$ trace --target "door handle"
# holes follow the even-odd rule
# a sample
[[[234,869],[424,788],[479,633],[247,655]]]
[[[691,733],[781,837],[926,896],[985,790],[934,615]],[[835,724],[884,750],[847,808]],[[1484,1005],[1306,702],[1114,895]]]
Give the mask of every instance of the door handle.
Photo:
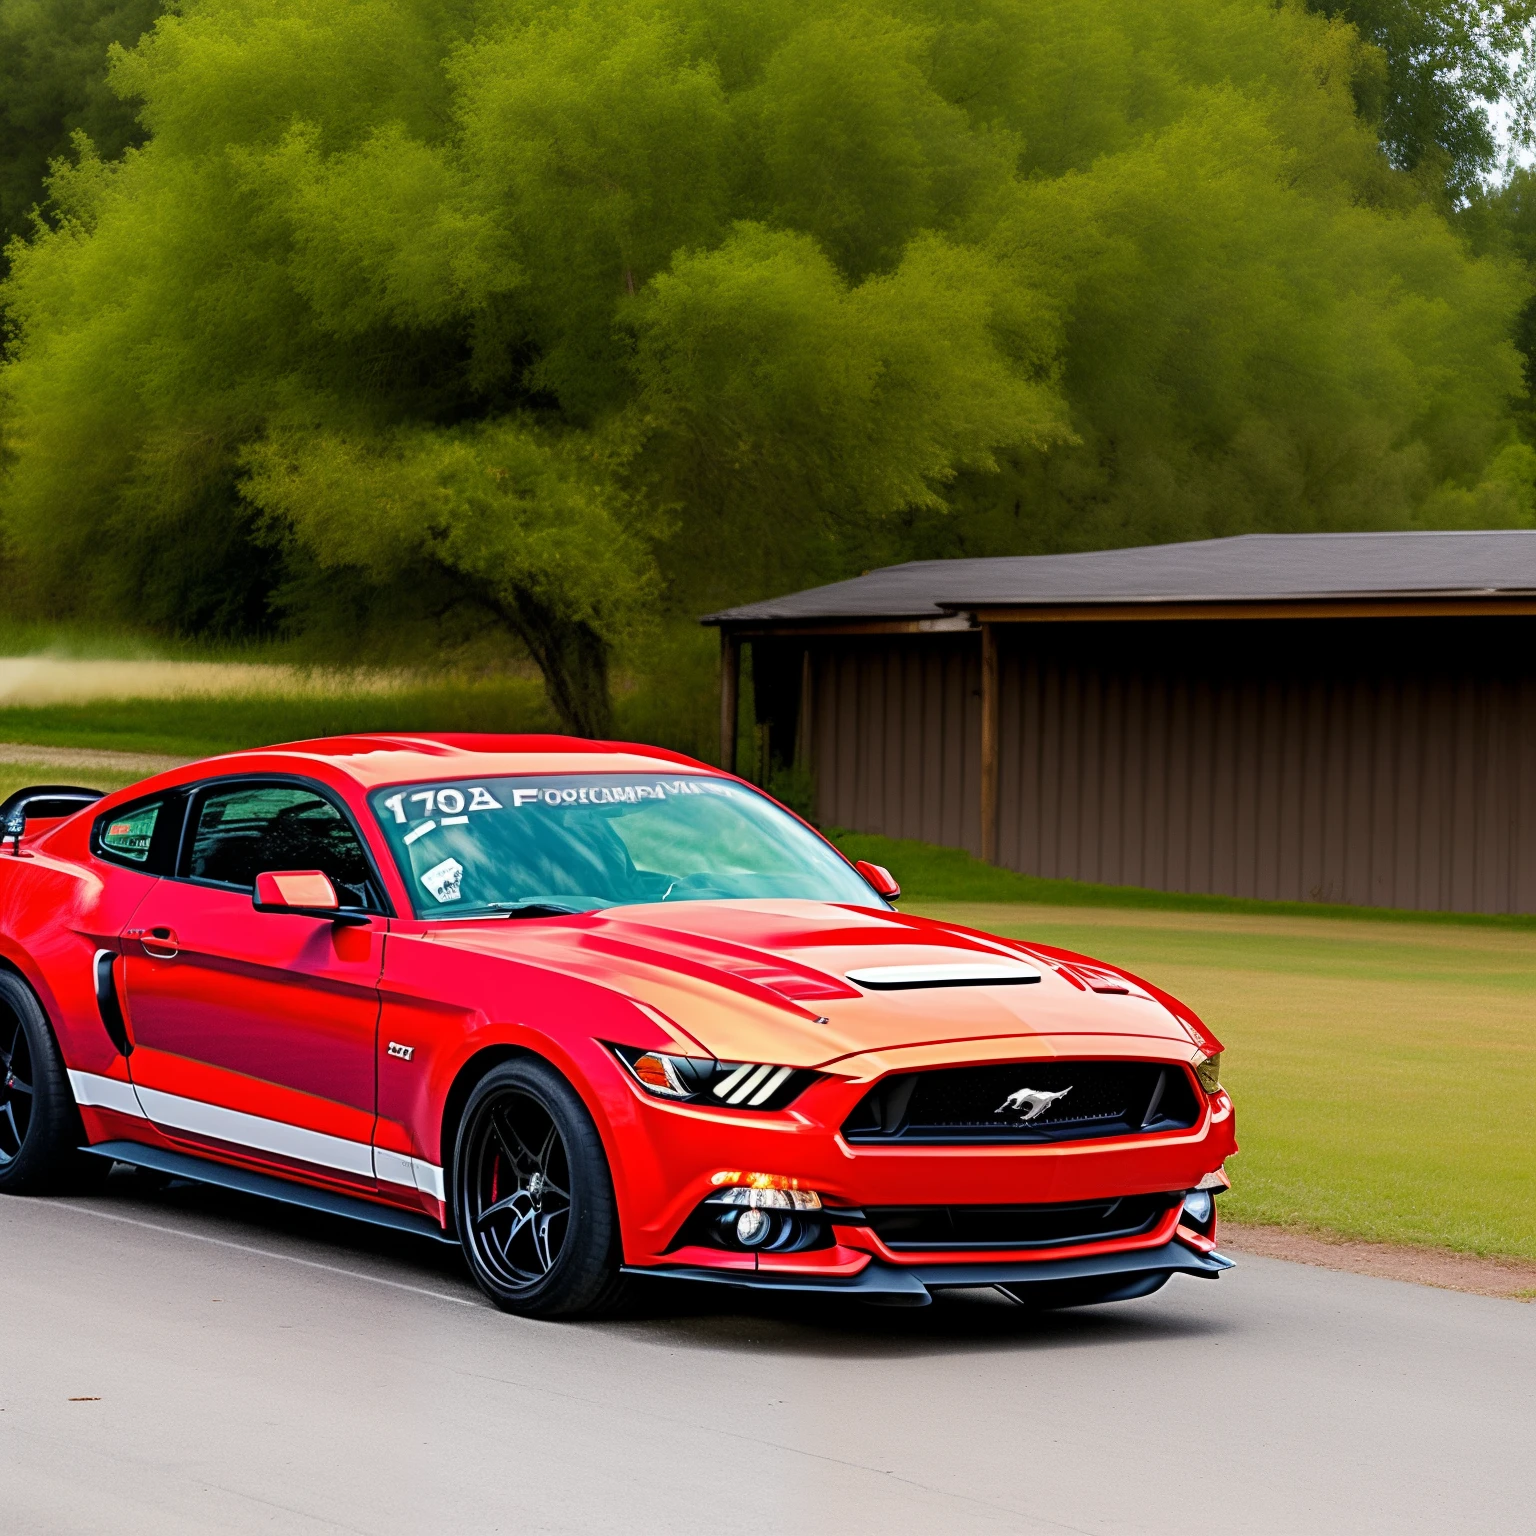
[[[144,931],[139,940],[146,954],[154,958],[166,959],[175,958],[179,952],[179,947],[173,930],[168,927],[158,926]]]

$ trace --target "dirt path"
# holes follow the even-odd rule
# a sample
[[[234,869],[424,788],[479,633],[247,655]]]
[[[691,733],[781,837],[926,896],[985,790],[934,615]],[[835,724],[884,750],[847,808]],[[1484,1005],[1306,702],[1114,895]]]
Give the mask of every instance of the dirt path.
[[[378,671],[348,671],[257,663],[111,659],[75,659],[45,656],[0,657],[0,705],[43,705],[88,702],[92,700],[193,695],[286,694],[378,692],[400,687],[404,674]]]
[[[88,749],[65,748],[19,743],[0,743],[0,764],[24,764],[30,766],[106,770],[147,775],[182,765],[190,760],[171,756]]]
[[[1223,1248],[1341,1271],[1391,1279],[1488,1296],[1527,1301],[1536,1300],[1536,1263],[1485,1258],[1441,1249],[1361,1241],[1340,1236],[1222,1222],[1219,1236]]]

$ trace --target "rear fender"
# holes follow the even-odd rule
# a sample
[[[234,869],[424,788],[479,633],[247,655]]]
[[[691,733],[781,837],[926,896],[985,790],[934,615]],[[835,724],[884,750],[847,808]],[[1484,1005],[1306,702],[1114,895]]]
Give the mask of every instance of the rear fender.
[[[122,1059],[102,1019],[97,998],[94,961],[98,950],[119,951],[121,933],[158,878],[122,870],[122,878],[102,879],[92,870],[41,854],[18,858],[0,852],[0,959],[28,982],[50,1020],[67,1068],[106,1074]]]

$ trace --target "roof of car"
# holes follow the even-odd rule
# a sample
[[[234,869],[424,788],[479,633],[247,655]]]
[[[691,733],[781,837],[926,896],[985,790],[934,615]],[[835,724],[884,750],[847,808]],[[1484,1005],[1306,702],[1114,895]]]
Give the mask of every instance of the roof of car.
[[[371,785],[408,780],[478,775],[581,771],[599,768],[609,771],[649,771],[681,768],[709,772],[708,766],[669,750],[623,742],[597,741],[571,736],[462,733],[352,735],[317,739],[258,749],[257,756],[326,758],[359,781]]]
[[[1475,597],[1536,593],[1536,530],[1468,530],[1297,534],[1261,534],[1082,553],[931,560],[880,568],[857,578],[733,608],[706,617],[704,623],[792,622],[827,619],[932,618],[967,609],[1097,603],[1146,603],[1402,597]]]
[[[372,733],[321,738],[254,748],[203,759],[156,776],[153,783],[169,785],[221,775],[268,771],[294,773],[317,772],[326,779],[338,773],[369,789],[380,785],[460,777],[593,771],[713,773],[719,771],[684,755],[656,747],[566,736],[459,733],[388,734]]]

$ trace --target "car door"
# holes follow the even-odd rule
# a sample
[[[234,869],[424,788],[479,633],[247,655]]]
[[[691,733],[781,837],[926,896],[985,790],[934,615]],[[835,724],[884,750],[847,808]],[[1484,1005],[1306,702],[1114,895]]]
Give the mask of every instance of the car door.
[[[144,1113],[164,1134],[179,1141],[350,1186],[374,1187],[372,1144],[376,1107],[376,1042],[385,920],[381,884],[350,818],[338,803],[317,787],[292,780],[244,780],[207,785],[193,798],[175,874],[149,892],[123,936],[124,990],[135,1047],[129,1066]],[[258,872],[318,868],[331,877],[344,907],[367,917],[354,927],[296,913],[256,912],[251,898]]]

